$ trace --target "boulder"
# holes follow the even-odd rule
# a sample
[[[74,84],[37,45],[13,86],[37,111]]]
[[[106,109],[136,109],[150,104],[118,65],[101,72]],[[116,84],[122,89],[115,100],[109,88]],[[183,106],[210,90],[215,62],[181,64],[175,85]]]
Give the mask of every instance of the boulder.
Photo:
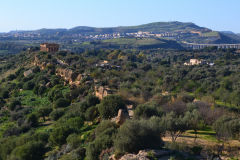
[[[34,70],[30,69],[28,70],[23,73],[25,78],[26,77],[27,77],[33,73],[33,71]]]
[[[129,119],[129,116],[127,112],[122,109],[119,109],[117,117],[116,117],[111,120],[116,122],[116,124],[121,125],[128,119]]]

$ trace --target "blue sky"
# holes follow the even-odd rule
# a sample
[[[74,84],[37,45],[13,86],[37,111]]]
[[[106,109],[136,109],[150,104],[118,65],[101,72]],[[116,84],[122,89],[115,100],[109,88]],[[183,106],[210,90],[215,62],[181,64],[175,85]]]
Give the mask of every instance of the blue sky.
[[[0,4],[0,32],[4,32],[12,30],[26,30],[44,28],[71,28],[77,26],[87,26],[102,27],[121,26],[138,25],[152,22],[167,21],[172,21],[193,22],[198,25],[221,31],[225,30],[240,33],[240,8],[239,10],[240,0],[2,0]]]

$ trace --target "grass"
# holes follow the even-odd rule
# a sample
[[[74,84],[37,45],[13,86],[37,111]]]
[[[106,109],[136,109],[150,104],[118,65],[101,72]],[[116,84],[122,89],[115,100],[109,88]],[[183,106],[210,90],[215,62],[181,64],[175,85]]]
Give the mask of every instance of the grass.
[[[212,32],[207,32],[202,34],[202,37],[215,37],[219,36],[219,33],[214,31]]]
[[[10,128],[16,126],[16,123],[15,122],[11,122],[7,121],[5,122],[0,124],[0,138],[2,138],[5,131]]]
[[[220,106],[223,107],[225,107],[234,111],[240,112],[238,111],[240,111],[240,107],[237,106],[232,104],[223,102],[218,100],[216,100],[215,103]]]
[[[214,131],[210,128],[207,128],[203,130],[198,130],[197,132],[197,136],[198,138],[214,142],[217,142],[216,136],[216,132]],[[195,132],[192,130],[188,130],[184,135],[191,136],[195,137],[193,136],[195,136]]]
[[[47,106],[51,104],[50,101],[49,101],[47,96],[43,97],[40,97],[33,93],[33,91],[29,90],[22,90],[24,91],[20,91],[18,95],[21,99],[21,101],[22,105],[29,106]]]
[[[155,39],[147,38],[143,39],[127,38],[120,38],[118,39],[105,40],[102,42],[107,43],[111,43],[119,45],[132,45],[137,46],[154,45],[162,44],[165,42]]]

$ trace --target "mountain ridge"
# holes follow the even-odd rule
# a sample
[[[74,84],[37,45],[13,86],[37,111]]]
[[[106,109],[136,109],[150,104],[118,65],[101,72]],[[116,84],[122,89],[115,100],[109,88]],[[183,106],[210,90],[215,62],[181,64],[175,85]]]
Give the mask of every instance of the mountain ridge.
[[[95,40],[94,37],[96,35],[113,34],[117,33],[121,34],[120,37],[124,36],[127,37],[139,37],[138,32],[146,32],[143,34],[147,34],[147,36],[143,36],[143,38],[148,37],[163,38],[177,41],[178,42],[186,41],[192,43],[204,43],[208,44],[217,43],[240,43],[240,37],[232,32],[228,31],[218,32],[220,31],[214,31],[208,28],[199,26],[194,23],[190,22],[182,22],[174,21],[170,22],[154,22],[140,25],[130,26],[109,27],[97,28],[99,27],[80,26],[74,27],[69,29],[63,28],[50,29],[44,28],[36,30],[16,31],[12,31],[8,32],[13,38],[17,34],[21,37],[25,38],[28,33],[30,41],[33,34],[33,37],[43,41],[50,40],[73,40],[78,39],[81,41],[97,40],[101,40],[115,38],[114,36],[105,37],[99,38],[99,35]],[[85,38],[90,35],[90,38]]]

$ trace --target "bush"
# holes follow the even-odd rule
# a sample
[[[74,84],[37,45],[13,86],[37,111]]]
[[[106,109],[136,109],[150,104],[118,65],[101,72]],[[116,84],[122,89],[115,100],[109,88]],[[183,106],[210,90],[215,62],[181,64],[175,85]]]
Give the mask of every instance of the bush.
[[[15,100],[11,101],[9,105],[9,108],[12,112],[16,107],[17,106],[21,106],[21,102],[18,100]]]
[[[43,143],[39,142],[32,141],[34,142],[29,142],[26,144],[16,147],[12,152],[10,156],[10,160],[39,160],[43,159],[43,156],[46,150],[44,147]]]
[[[38,125],[38,116],[37,118],[36,114],[30,114],[29,116],[28,114],[27,120],[26,120],[28,124],[29,124],[33,127],[37,127]]]
[[[52,108],[48,107],[43,107],[39,109],[38,112],[39,116],[43,118],[44,122],[45,120],[46,115],[47,116],[52,112]]]
[[[72,134],[68,136],[67,139],[67,144],[71,146],[71,149],[74,149],[78,147],[79,145],[80,147],[81,141],[81,137],[76,134]]]
[[[9,98],[9,91],[5,90],[2,92],[1,93],[1,97],[5,99],[8,98]]]
[[[14,80],[16,77],[16,75],[15,74],[11,74],[7,76],[7,80],[10,81]]]
[[[55,108],[61,108],[69,106],[71,103],[70,101],[64,98],[60,98],[56,100],[55,105],[54,103]]]
[[[126,108],[125,104],[123,100],[120,96],[116,95],[109,95],[111,96],[104,97],[100,104],[98,105],[98,109],[100,113],[100,116],[105,119],[109,119],[115,117],[117,114],[119,109],[124,109]]]
[[[97,119],[97,117],[99,114],[97,107],[93,106],[89,108],[88,108],[85,113],[85,119],[89,121],[93,121],[96,117]]]
[[[57,121],[55,120],[57,120],[64,115],[65,112],[64,109],[55,109],[55,110],[51,112],[49,116],[50,116],[51,120]]]
[[[110,121],[105,121],[107,120],[103,121],[102,121],[95,130],[95,133],[96,137],[94,141],[88,144],[90,145],[87,146],[86,153],[87,159],[96,160],[100,159],[99,158],[100,153],[105,149],[110,148],[113,146],[113,138],[117,130],[117,128],[116,124]]]
[[[32,81],[30,81],[26,82],[23,86],[23,89],[26,90],[32,90],[33,89],[35,85]]]
[[[84,120],[80,117],[73,117],[75,118],[71,118],[66,121],[66,125],[72,129],[72,130],[76,131],[76,132],[80,130],[80,129],[83,125],[84,124]]]
[[[147,149],[145,148],[152,149],[156,149],[160,148],[163,144],[163,142],[161,138],[161,133],[160,133],[158,128],[153,125],[149,125],[150,120],[143,120],[139,121],[135,120],[130,120],[126,122],[125,122],[119,129],[115,139],[114,142],[114,147],[116,152],[119,153],[124,153],[126,152],[131,153],[135,153],[142,149]]]
[[[66,139],[69,135],[73,133],[73,130],[69,127],[65,125],[61,126],[59,126],[54,128],[50,135],[49,140],[49,142],[53,145],[59,145],[59,146],[64,144],[66,143]]]
[[[160,107],[159,109],[157,106],[149,104],[142,104],[144,105],[140,105],[135,109],[134,113],[134,117],[139,118],[149,118],[153,116],[161,116],[163,113]]]
[[[85,100],[86,100],[86,102],[89,107],[94,106],[100,103],[100,101],[98,97],[92,95],[88,95],[90,96],[87,96]]]

